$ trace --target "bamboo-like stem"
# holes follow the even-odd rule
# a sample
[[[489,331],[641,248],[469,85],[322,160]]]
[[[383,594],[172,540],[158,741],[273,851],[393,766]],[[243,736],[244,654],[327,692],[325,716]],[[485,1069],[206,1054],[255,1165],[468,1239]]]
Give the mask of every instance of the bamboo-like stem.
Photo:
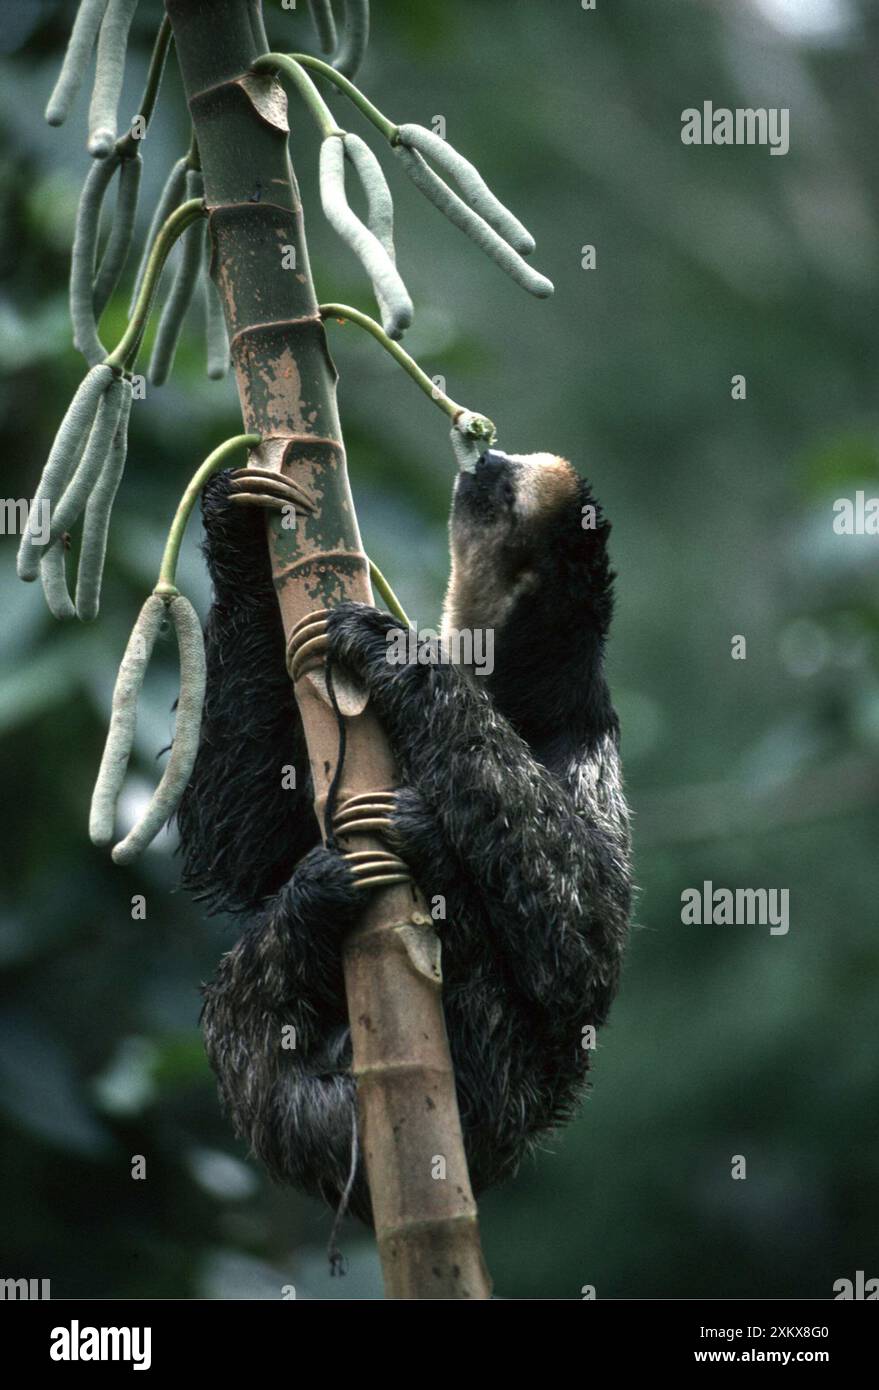
[[[178,593],[176,586],[176,571],[179,553],[187,524],[201,491],[208,479],[224,465],[231,454],[239,448],[254,449],[262,442],[259,434],[242,434],[228,439],[211,453],[195,472],[182,496],[170,528],[154,593],[164,597],[172,597]]]
[[[349,488],[336,401],[336,372],[327,350],[325,330],[311,279],[299,194],[291,167],[284,96],[280,83],[253,83],[253,64],[266,53],[259,0],[165,0],[202,159],[212,252],[212,272],[223,300],[246,429],[264,440],[253,462],[290,478],[321,505],[286,530],[273,510],[267,513],[268,544],[286,638],[303,619],[347,599],[372,603],[369,575]],[[464,1152],[438,974],[415,944],[436,942],[422,896],[397,880],[364,891],[363,916],[344,942],[343,961],[358,1099],[360,1151],[364,1159],[388,1297],[482,1299],[491,1296]],[[399,777],[370,702],[357,713],[345,714],[346,752],[337,789],[339,798],[393,792]],[[325,690],[305,671],[294,684],[315,784],[315,811],[319,825],[338,758],[338,719]],[[374,831],[347,842],[354,851],[386,849]],[[294,246],[296,274],[279,271],[277,246]],[[437,1155],[445,1159],[445,1180],[434,1180]]]

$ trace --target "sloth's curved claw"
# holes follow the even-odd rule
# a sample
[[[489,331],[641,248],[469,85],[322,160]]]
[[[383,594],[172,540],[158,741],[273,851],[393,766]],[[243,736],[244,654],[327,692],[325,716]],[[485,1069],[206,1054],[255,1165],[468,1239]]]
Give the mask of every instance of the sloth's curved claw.
[[[365,833],[387,835],[392,829],[391,816],[396,806],[396,792],[382,792],[362,793],[346,800],[338,809],[333,819],[333,828],[336,834],[343,837],[355,833]]]
[[[279,510],[292,506],[296,512],[306,515],[316,512],[316,505],[305,490],[296,482],[284,476],[261,469],[243,467],[232,472],[229,495],[230,502],[240,505],[260,506],[272,510]]]
[[[344,851],[341,856],[352,872],[357,889],[368,889],[402,883],[410,883],[412,878],[408,867],[400,857],[388,851],[376,849],[369,849],[360,851]]]

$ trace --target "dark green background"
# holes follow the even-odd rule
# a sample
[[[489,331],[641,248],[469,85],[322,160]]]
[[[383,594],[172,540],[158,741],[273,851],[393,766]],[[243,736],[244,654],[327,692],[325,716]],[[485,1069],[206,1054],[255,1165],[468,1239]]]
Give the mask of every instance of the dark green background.
[[[577,1122],[481,1207],[485,1251],[500,1296],[577,1298],[588,1283],[603,1297],[831,1297],[836,1278],[879,1275],[876,793],[879,786],[878,538],[834,535],[833,499],[878,491],[877,361],[876,6],[851,0],[771,0],[798,25],[768,23],[770,1],[600,0],[593,14],[574,1],[376,4],[364,86],[396,120],[435,117],[537,235],[536,264],[557,283],[553,301],[530,301],[387,167],[398,198],[399,262],[417,305],[408,347],[460,399],[497,420],[504,448],[566,453],[591,477],[613,520],[619,603],[610,659],[635,822],[639,922],[621,995],[597,1053],[593,1091]],[[323,1253],[329,1215],[265,1181],[222,1121],[197,1030],[198,986],[233,935],[182,897],[171,836],[125,873],[87,842],[87,808],[121,647],[158,564],[164,532],[184,482],[211,447],[240,428],[233,385],[204,379],[201,323],[195,312],[170,384],[135,407],[128,469],[116,510],[103,613],[92,628],[55,626],[37,590],[14,579],[14,538],[1,538],[0,825],[2,832],[0,1087],[3,1276],[51,1278],[53,1296],[275,1297],[286,1282],[302,1296],[379,1297],[381,1287],[371,1241],[352,1227],[344,1241],[351,1273],[330,1284]],[[52,132],[41,121],[73,6],[0,3],[0,368],[5,495],[30,497],[59,418],[84,369],[70,345],[65,282],[76,200],[84,171],[84,92],[67,127]],[[369,339],[331,327],[352,480],[365,542],[421,625],[436,621],[447,565],[444,527],[453,472],[443,419]],[[325,226],[317,202],[315,137],[292,97],[293,138],[319,295],[373,308],[358,265]],[[791,150],[683,147],[680,111],[709,98],[717,105],[790,107]],[[680,924],[680,893],[702,883],[791,890],[791,931]],[[135,776],[142,794],[171,735],[176,670],[168,650],[151,674],[140,720]],[[172,65],[146,147],[141,231],[165,171],[188,139],[179,81]],[[123,108],[135,110],[159,6],[142,0]],[[314,46],[307,17],[268,6],[268,28],[277,49]],[[181,580],[205,612],[207,588],[192,527]],[[120,293],[104,321],[118,337],[127,301]],[[131,1154],[147,1156],[147,1181],[130,1180]],[[583,244],[597,246],[598,270],[579,269]],[[746,374],[747,401],[730,399],[732,374]],[[131,920],[134,893],[147,895],[147,921]],[[747,637],[747,660],[730,659],[733,635]],[[747,1157],[747,1180],[731,1180],[734,1154]]]

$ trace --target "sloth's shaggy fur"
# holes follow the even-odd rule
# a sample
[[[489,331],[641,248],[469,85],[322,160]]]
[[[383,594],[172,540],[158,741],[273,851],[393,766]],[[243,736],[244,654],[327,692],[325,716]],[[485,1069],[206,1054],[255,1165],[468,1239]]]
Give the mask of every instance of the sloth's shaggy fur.
[[[374,609],[347,603],[334,610],[329,622],[331,660],[366,682],[403,778],[393,818],[395,843],[428,899],[444,896],[443,998],[471,1178],[476,1192],[511,1175],[535,1140],[569,1118],[584,1087],[589,1055],[581,1030],[604,1022],[617,987],[630,910],[629,837],[618,762],[618,729],[602,667],[612,604],[606,542],[610,528],[586,485],[562,459],[489,453],[457,483],[451,523],[452,572],[444,613],[444,635],[464,626],[494,630],[494,672],[487,679],[457,665],[389,665],[386,639],[399,623]],[[203,1021],[206,1047],[235,1126],[274,1176],[336,1204],[349,1176],[356,1119],[340,947],[362,901],[342,857],[320,845],[304,739],[284,662],[284,639],[269,569],[263,515],[228,503],[229,479],[223,474],[207,487],[203,501],[207,557],[216,595],[207,625],[208,691],[199,756],[179,814],[186,884],[214,908],[246,917],[242,935],[206,988]],[[371,1218],[366,1184],[358,1168],[350,1205],[365,1221]],[[282,1046],[283,1025],[296,1027],[296,1049]],[[284,790],[282,770],[297,768],[296,790]]]

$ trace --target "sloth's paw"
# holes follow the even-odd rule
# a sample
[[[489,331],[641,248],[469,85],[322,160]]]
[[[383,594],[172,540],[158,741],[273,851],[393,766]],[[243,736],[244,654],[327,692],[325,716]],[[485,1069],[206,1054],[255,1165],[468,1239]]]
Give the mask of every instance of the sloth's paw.
[[[367,605],[346,602],[333,609],[327,619],[328,653],[331,659],[363,679],[370,685],[392,675],[396,668],[391,656],[397,643],[406,633],[397,618]]]

